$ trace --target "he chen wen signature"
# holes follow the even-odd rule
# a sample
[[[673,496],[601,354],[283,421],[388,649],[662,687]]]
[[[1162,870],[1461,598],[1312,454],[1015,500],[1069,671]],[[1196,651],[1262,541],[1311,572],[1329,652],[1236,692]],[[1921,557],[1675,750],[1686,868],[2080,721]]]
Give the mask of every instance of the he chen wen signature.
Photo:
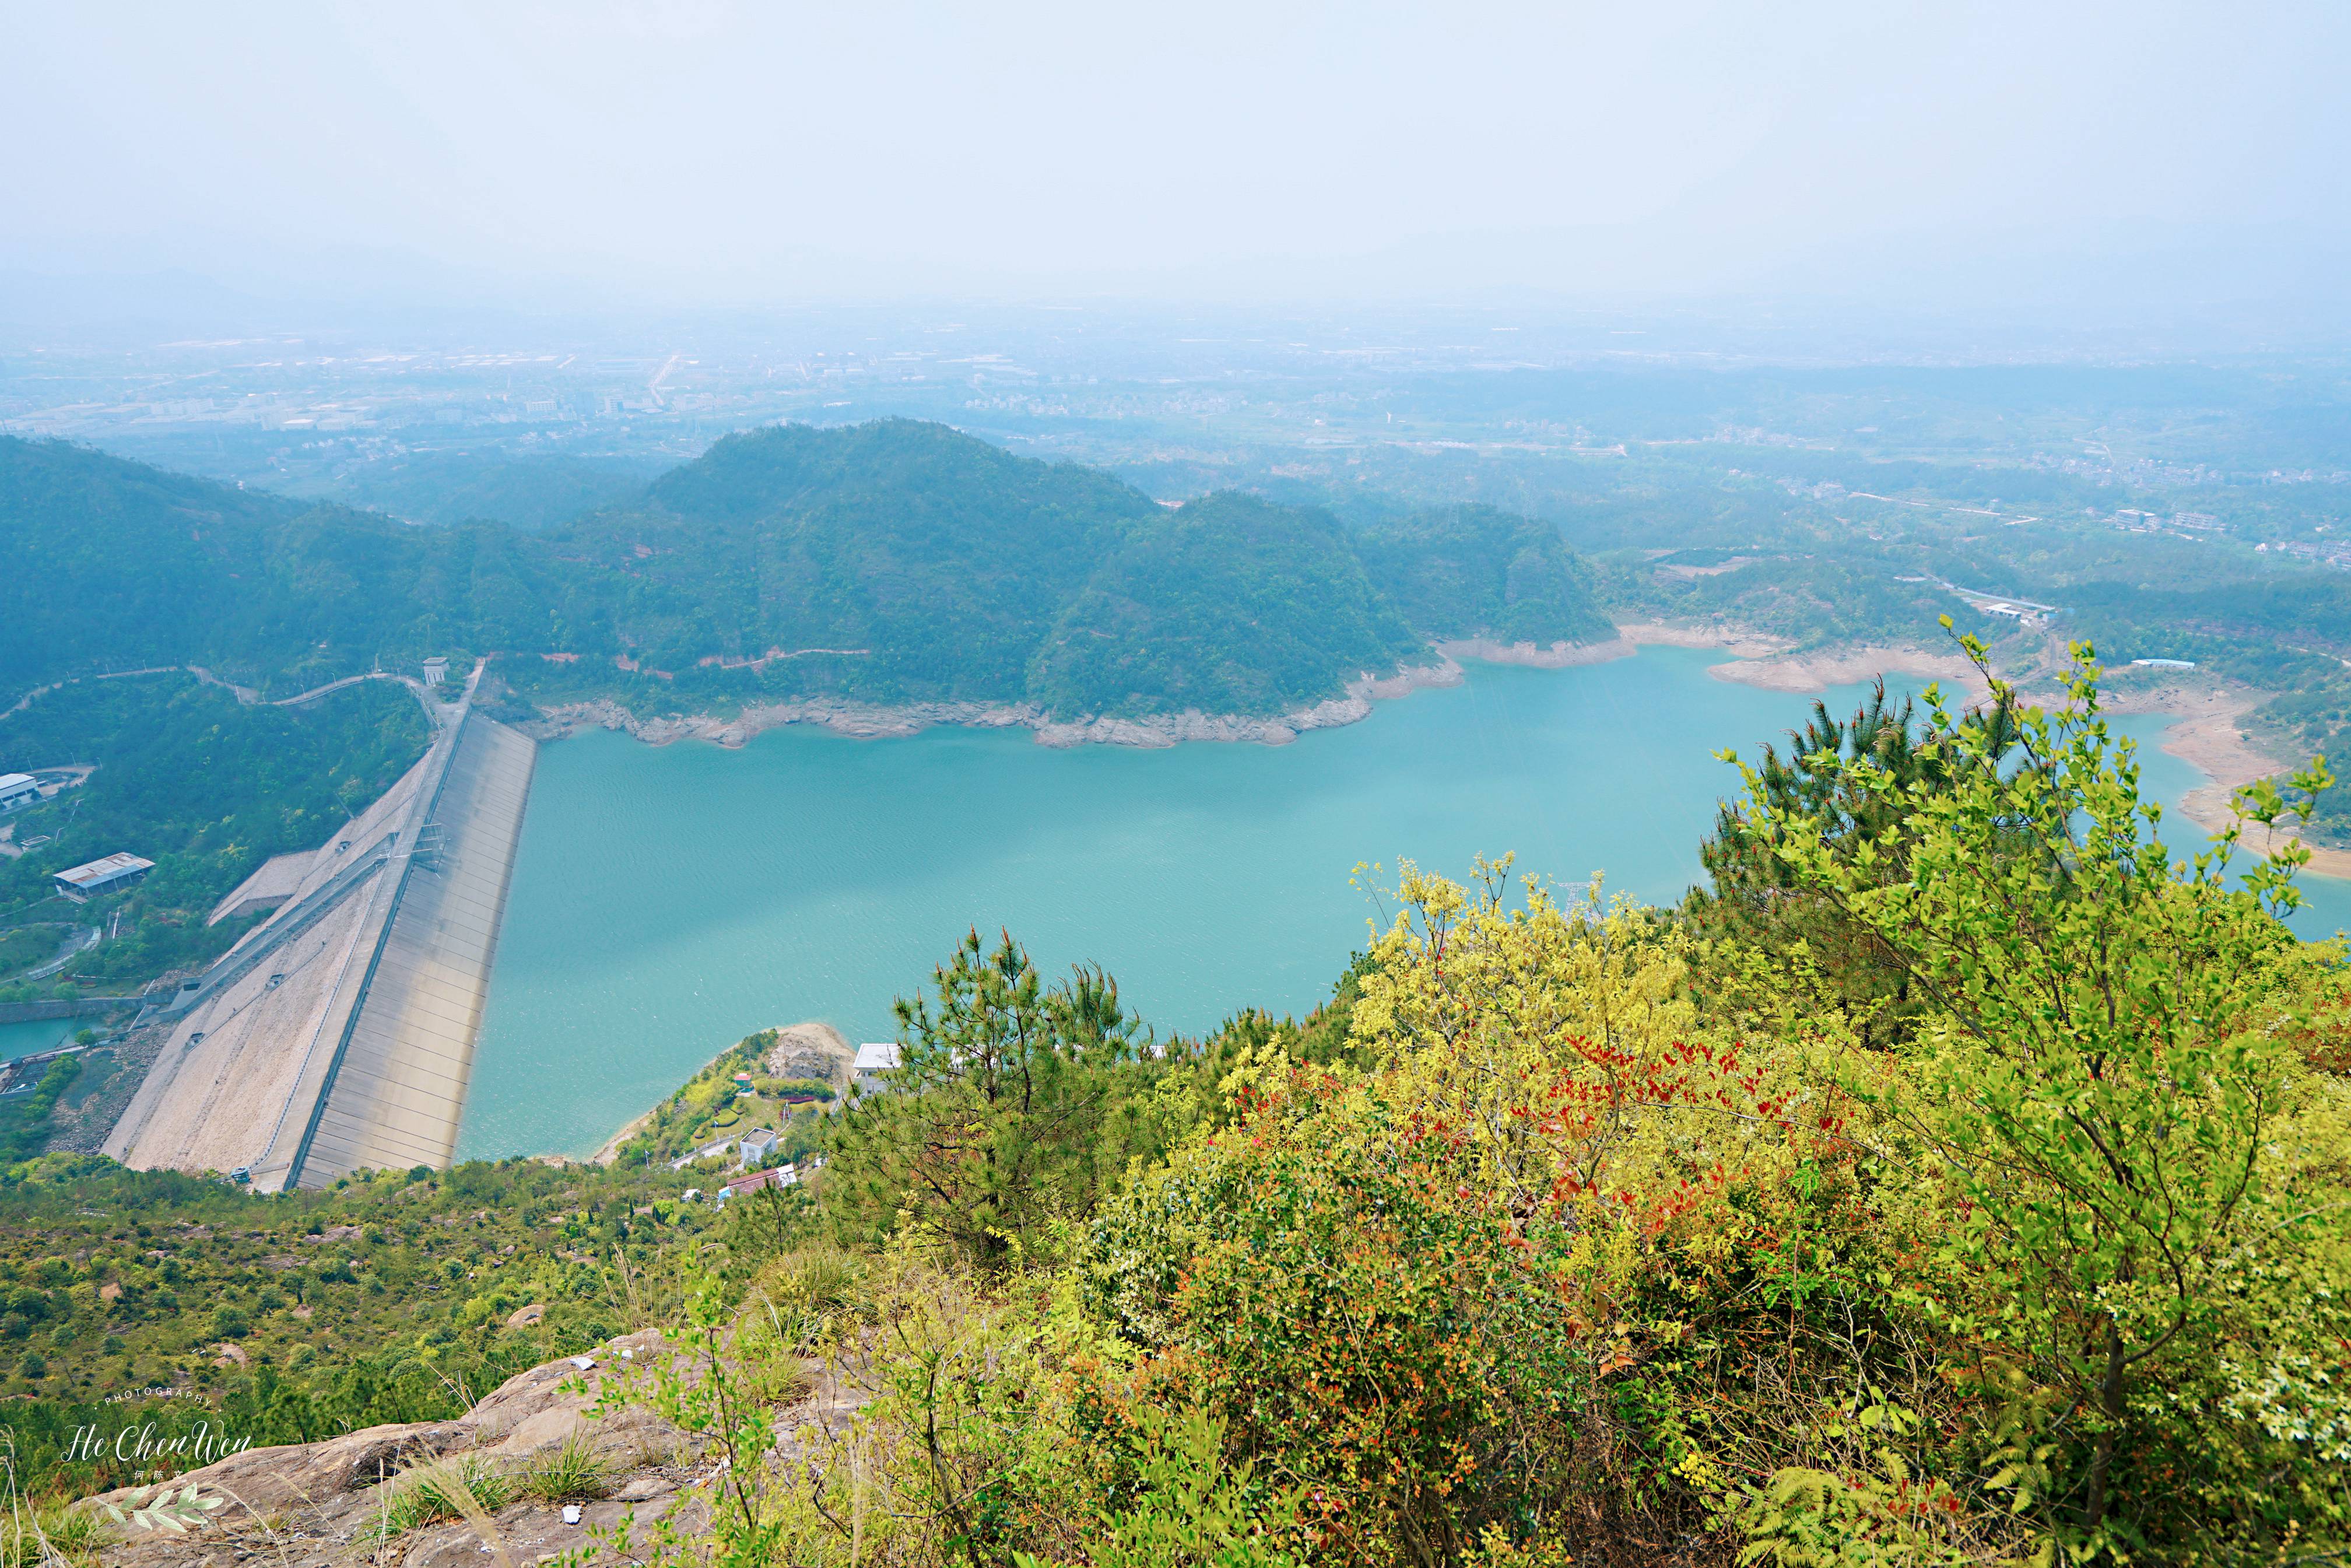
[[[64,1463],[94,1463],[110,1458],[122,1463],[142,1463],[159,1458],[183,1461],[183,1468],[199,1467],[249,1448],[252,1437],[235,1437],[201,1419],[192,1430],[174,1436],[160,1436],[153,1422],[122,1427],[110,1434],[96,1424],[78,1427],[63,1455]]]

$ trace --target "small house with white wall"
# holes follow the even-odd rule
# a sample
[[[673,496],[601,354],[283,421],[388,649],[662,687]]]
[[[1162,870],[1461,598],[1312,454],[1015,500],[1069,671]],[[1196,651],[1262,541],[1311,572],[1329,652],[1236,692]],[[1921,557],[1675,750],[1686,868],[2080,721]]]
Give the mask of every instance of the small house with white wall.
[[[852,1087],[853,1092],[861,1094],[885,1087],[885,1074],[895,1071],[900,1066],[900,1048],[895,1042],[871,1042],[859,1045],[853,1065]]]

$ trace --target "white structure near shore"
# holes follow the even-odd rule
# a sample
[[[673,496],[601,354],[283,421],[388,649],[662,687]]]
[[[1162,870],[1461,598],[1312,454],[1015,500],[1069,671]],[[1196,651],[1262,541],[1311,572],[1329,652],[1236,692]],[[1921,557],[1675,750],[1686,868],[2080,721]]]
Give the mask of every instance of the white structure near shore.
[[[895,1042],[870,1042],[859,1045],[852,1068],[852,1091],[856,1095],[885,1087],[885,1075],[896,1070],[900,1063],[900,1048]]]

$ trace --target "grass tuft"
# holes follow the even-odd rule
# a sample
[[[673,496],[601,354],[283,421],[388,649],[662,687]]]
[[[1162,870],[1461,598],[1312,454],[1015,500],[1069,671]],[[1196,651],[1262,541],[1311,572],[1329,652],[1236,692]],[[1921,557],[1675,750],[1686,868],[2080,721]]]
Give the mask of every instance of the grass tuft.
[[[108,1521],[92,1508],[76,1508],[62,1504],[51,1504],[28,1512],[13,1510],[0,1519],[0,1568],[27,1568],[56,1563],[97,1564],[99,1550],[113,1534]]]
[[[510,1477],[494,1462],[480,1454],[466,1454],[411,1468],[387,1482],[381,1514],[381,1533],[387,1538],[401,1535],[438,1521],[463,1518],[470,1511],[490,1514],[505,1505],[514,1490]]]
[[[518,1479],[517,1489],[521,1495],[547,1503],[595,1500],[608,1496],[614,1487],[613,1468],[577,1428],[559,1446],[541,1451],[528,1462]]]

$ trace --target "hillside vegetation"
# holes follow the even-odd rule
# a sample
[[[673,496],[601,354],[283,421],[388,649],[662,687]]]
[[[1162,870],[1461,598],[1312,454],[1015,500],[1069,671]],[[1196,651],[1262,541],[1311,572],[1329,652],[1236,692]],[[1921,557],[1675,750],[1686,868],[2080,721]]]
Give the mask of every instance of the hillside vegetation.
[[[1564,544],[1555,528],[1486,506],[1466,505],[1426,511],[1412,518],[1373,525],[1358,540],[1358,550],[1372,580],[1415,630],[1432,638],[1481,634],[1505,643],[1605,641],[1614,630],[1593,602],[1592,573]]]
[[[181,672],[166,673],[68,682],[0,718],[0,772],[89,766],[87,780],[8,819],[16,841],[34,846],[0,864],[0,931],[36,928],[53,935],[71,926],[102,925],[109,933],[44,988],[74,995],[79,982],[120,992],[173,967],[210,961],[250,923],[204,924],[214,904],[271,855],[315,848],[422,758],[430,736],[416,699],[392,682],[363,682],[298,706],[242,705],[232,693]],[[155,869],[131,889],[75,905],[57,896],[49,878],[55,871],[121,851],[154,861]],[[15,999],[26,988],[6,985],[15,970],[0,968],[0,992]]]
[[[1304,1568],[1308,1565],[1917,1565],[2332,1563],[2351,1545],[2351,1411],[2339,1379],[2351,1323],[2351,996],[2341,944],[2302,945],[2281,924],[2299,857],[2168,850],[2085,661],[2056,710],[2028,708],[2003,686],[1980,712],[1872,704],[1752,758],[1703,855],[1711,883],[1677,911],[1589,904],[1487,862],[1465,883],[1403,866],[1392,921],[1305,1021],[1244,1012],[1205,1039],[1155,1039],[1100,970],[1042,977],[1012,937],[970,935],[898,1012],[902,1062],[886,1087],[824,1119],[825,1164],[809,1186],[748,1197],[717,1220],[666,1197],[661,1162],[584,1173],[514,1164],[360,1180],[333,1194],[265,1198],[51,1157],[0,1180],[24,1452],[123,1381],[162,1375],[237,1422],[278,1433],[435,1406],[522,1355],[658,1317],[673,1352],[625,1396],[699,1441],[687,1529],[566,1542],[572,1563]],[[683,1092],[640,1155],[692,1138],[727,1093],[729,1057]],[[2327,783],[2319,768],[2244,800],[2247,841],[2304,812]],[[470,1526],[491,1555],[506,1545],[494,1506]]]
[[[145,1467],[110,1452],[78,1464],[60,1464],[77,1427],[189,1428],[199,1418],[262,1445],[311,1440],[383,1422],[448,1418],[516,1372],[679,1312],[680,1260],[716,1223],[706,1205],[681,1204],[667,1169],[554,1167],[531,1162],[364,1175],[329,1192],[256,1198],[221,1183],[171,1172],[130,1172],[95,1156],[49,1155],[0,1176],[0,1381],[19,1476],[57,1475],[81,1492],[128,1482]]]
[[[1552,531],[1498,514],[1451,512],[1405,519],[1357,538],[1322,514],[1224,495],[1170,510],[1100,471],[1029,460],[933,423],[888,421],[832,430],[787,425],[729,436],[628,501],[537,533],[489,522],[431,528],[178,476],[61,444],[0,441],[0,695],[96,670],[196,663],[277,695],[373,665],[495,652],[514,691],[542,702],[594,695],[683,708],[826,695],[881,703],[945,700],[1036,703],[1060,716],[1153,713],[1185,706],[1260,715],[1339,695],[1359,674],[1388,674],[1431,639],[1486,635],[1548,642],[1606,636],[1583,574]]]
[[[1410,661],[1423,645],[1396,607],[1377,591],[1337,524],[1322,514],[1280,507],[1230,491],[1136,520],[1056,620],[1030,667],[1029,693],[1051,711],[1096,711],[1109,692],[1128,694],[1123,707],[1138,712],[1270,713],[1327,698],[1363,673],[1383,674]]]

